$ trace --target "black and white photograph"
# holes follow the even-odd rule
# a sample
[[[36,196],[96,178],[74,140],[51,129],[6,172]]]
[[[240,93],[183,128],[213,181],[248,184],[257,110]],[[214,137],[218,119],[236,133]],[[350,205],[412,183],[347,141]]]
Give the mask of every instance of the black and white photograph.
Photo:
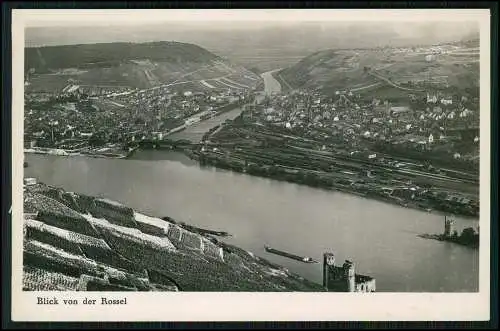
[[[25,294],[36,293],[36,307],[58,304],[53,292],[107,292],[96,297],[96,306],[131,306],[133,292],[342,292],[351,292],[359,300],[382,293],[478,294],[489,286],[489,254],[481,249],[489,243],[489,200],[485,206],[482,190],[488,190],[489,160],[489,131],[480,125],[489,114],[489,85],[483,86],[484,44],[480,15],[442,10],[436,15],[400,10],[397,15],[357,14],[331,10],[317,16],[294,10],[191,10],[74,10],[27,10],[13,47],[17,44],[21,85],[16,93],[22,99],[13,113],[18,113],[19,159],[13,165],[22,183],[19,192],[19,260],[17,283]]]

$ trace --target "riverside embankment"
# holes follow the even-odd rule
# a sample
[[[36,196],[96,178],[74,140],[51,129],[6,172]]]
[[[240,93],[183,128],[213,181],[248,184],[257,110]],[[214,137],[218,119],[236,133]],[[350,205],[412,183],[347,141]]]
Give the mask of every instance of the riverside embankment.
[[[443,175],[436,175],[415,170],[385,166],[345,156],[339,153],[319,152],[313,149],[302,148],[292,145],[279,145],[272,147],[259,147],[251,143],[247,145],[243,142],[232,143],[228,142],[213,142],[208,146],[193,146],[197,152],[191,154],[203,166],[212,166],[257,176],[265,177],[320,188],[345,192],[392,203],[406,207],[417,208],[422,210],[455,214],[475,218],[479,215],[478,198],[474,191],[477,183],[474,179],[450,177]],[[455,194],[460,198],[450,199],[448,194]],[[464,198],[461,190],[470,191]]]
[[[141,213],[116,201],[88,196],[41,184],[25,185],[24,202],[25,217],[24,224],[24,265],[23,286],[24,290],[87,290],[118,291],[323,291],[322,286],[311,282],[289,272],[281,266],[274,264],[238,247],[216,241],[210,236],[201,235],[172,220],[168,221]]]
[[[320,265],[309,265],[266,253],[263,246],[267,244],[320,260],[323,251],[334,251],[339,261],[348,258],[356,261],[357,271],[377,278],[377,291],[404,292],[473,292],[478,290],[479,274],[479,250],[473,250],[450,243],[418,238],[420,233],[441,233],[443,218],[439,215],[401,207],[345,193],[325,190],[209,167],[201,167],[181,153],[153,150],[138,150],[129,160],[101,159],[78,156],[70,158],[31,154],[24,156],[29,165],[25,170],[25,175],[39,178],[43,182],[90,195],[111,198],[150,215],[168,215],[177,220],[203,228],[222,229],[233,235],[227,241],[281,265],[302,276],[318,283],[322,282]],[[226,120],[222,118],[214,118],[195,125],[180,133],[184,138],[197,142],[211,128]],[[457,230],[477,224],[477,220],[456,217]],[[240,114],[239,109],[221,116],[231,114],[234,118]]]
[[[47,155],[26,154],[25,158],[29,165],[25,170],[25,176],[38,178],[42,182],[84,194],[116,200],[146,214],[160,216],[168,215],[174,219],[197,227],[227,231],[233,235],[224,240],[265,258],[317,283],[321,283],[321,266],[300,263],[266,253],[264,249],[265,244],[319,260],[323,251],[334,251],[339,261],[348,258],[355,261],[359,272],[377,278],[377,291],[407,292],[474,291],[478,289],[479,251],[451,243],[418,238],[419,233],[442,233],[442,216],[398,206],[339,192],[330,191],[208,167],[200,167],[182,154],[163,151],[139,151],[130,159],[103,159],[78,156],[69,158]],[[456,217],[456,229],[460,232],[463,228],[477,225],[477,221]]]

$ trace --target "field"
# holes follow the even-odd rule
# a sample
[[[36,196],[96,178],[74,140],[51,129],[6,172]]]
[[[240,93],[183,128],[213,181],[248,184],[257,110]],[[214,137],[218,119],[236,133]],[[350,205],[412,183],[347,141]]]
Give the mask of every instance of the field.
[[[131,62],[108,68],[94,68],[78,75],[64,74],[35,74],[30,77],[29,84],[26,88],[27,92],[61,92],[64,87],[68,85],[70,79],[83,88],[99,87],[104,88],[136,88],[145,89],[160,85],[168,85],[173,88],[179,85],[184,89],[191,88],[195,91],[201,91],[217,88],[228,89],[248,88],[255,85],[260,78],[253,73],[241,67],[236,66],[230,71],[217,63],[213,63],[201,65],[194,63],[189,63],[179,66],[163,62],[154,63],[153,69],[146,65]],[[209,84],[203,84],[202,81]]]
[[[198,46],[191,44],[172,42],[153,42],[140,44],[130,43],[112,43],[71,45],[30,48],[25,49],[25,69],[33,68],[38,72],[47,72],[54,69],[61,68],[78,68],[109,67],[132,60],[136,60],[147,59],[152,61],[177,62],[194,62],[203,63],[209,61],[218,59],[217,56]]]
[[[327,94],[331,94],[338,90],[352,89],[366,96],[388,97],[398,99],[411,91],[404,93],[404,89],[413,90],[416,94],[424,88],[413,87],[419,84],[443,90],[450,89],[459,93],[471,89],[477,88],[479,84],[479,57],[478,48],[463,44],[457,45],[442,45],[437,49],[428,47],[419,51],[414,49],[367,49],[345,50],[328,50],[315,53],[303,59],[295,65],[280,72],[284,80],[296,88],[318,88]],[[398,86],[392,86],[385,81],[369,74],[371,71]],[[374,85],[378,82],[385,86],[384,88]]]
[[[239,65],[235,65],[228,62],[200,47],[190,44],[160,42],[156,43],[135,44],[123,43],[97,44],[32,48],[26,48],[25,70],[27,84],[26,88],[27,92],[47,92],[56,93],[60,91],[71,82],[86,88],[134,88],[145,89],[161,85],[175,86],[193,83],[190,87],[195,90],[207,90],[212,86],[225,89],[230,88],[246,88],[254,86],[260,80],[259,76]],[[207,84],[199,83],[203,80]]]

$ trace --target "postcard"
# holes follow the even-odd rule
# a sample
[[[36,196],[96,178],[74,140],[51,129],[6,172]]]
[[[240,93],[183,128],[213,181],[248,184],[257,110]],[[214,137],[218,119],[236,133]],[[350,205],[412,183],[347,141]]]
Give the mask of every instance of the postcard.
[[[12,320],[17,321],[360,321],[480,321],[489,319],[490,243],[490,26],[489,10],[465,9],[387,10],[306,10],[254,9],[209,10],[161,9],[149,10],[17,9],[13,10],[12,209]]]

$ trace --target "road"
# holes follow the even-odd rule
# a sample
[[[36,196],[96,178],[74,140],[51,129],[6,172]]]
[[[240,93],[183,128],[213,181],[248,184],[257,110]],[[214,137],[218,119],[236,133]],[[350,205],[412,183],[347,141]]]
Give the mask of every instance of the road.
[[[398,85],[391,81],[387,78],[377,73],[370,71],[369,74],[378,79],[382,80],[392,86],[399,89],[412,92],[424,92],[426,91],[413,89],[403,87]]]
[[[251,87],[233,81],[227,78],[235,73],[231,73],[223,76],[212,78],[196,80],[190,80],[180,81],[180,79],[205,69],[209,68],[211,66],[204,66],[196,70],[183,74],[178,79],[173,82],[166,84],[158,85],[150,88],[144,89],[137,91],[130,91],[118,93],[111,93],[103,96],[106,97],[112,97],[128,95],[135,93],[147,92],[147,91],[179,85],[189,83],[200,83],[208,88],[216,88],[209,83],[209,81],[216,81],[230,88],[235,89],[248,89]],[[221,79],[225,79],[227,81],[221,81]]]
[[[130,91],[119,93],[113,93],[106,95],[103,96],[105,97],[112,98],[112,97],[128,95],[135,93],[140,93],[149,91],[161,88],[169,87],[177,85],[186,84],[188,83],[199,82],[204,85],[208,87],[206,83],[211,80],[217,80],[231,75],[226,75],[228,76],[224,76],[210,79],[202,80],[198,80],[178,81],[171,83],[157,86],[150,88],[144,89],[137,91]],[[242,89],[241,87],[239,88],[235,86],[229,86],[228,84],[224,84],[234,89]]]
[[[349,90],[352,92],[356,92],[366,89],[374,87],[377,87],[381,85],[383,83],[378,82],[376,83],[365,86],[354,88]]]

